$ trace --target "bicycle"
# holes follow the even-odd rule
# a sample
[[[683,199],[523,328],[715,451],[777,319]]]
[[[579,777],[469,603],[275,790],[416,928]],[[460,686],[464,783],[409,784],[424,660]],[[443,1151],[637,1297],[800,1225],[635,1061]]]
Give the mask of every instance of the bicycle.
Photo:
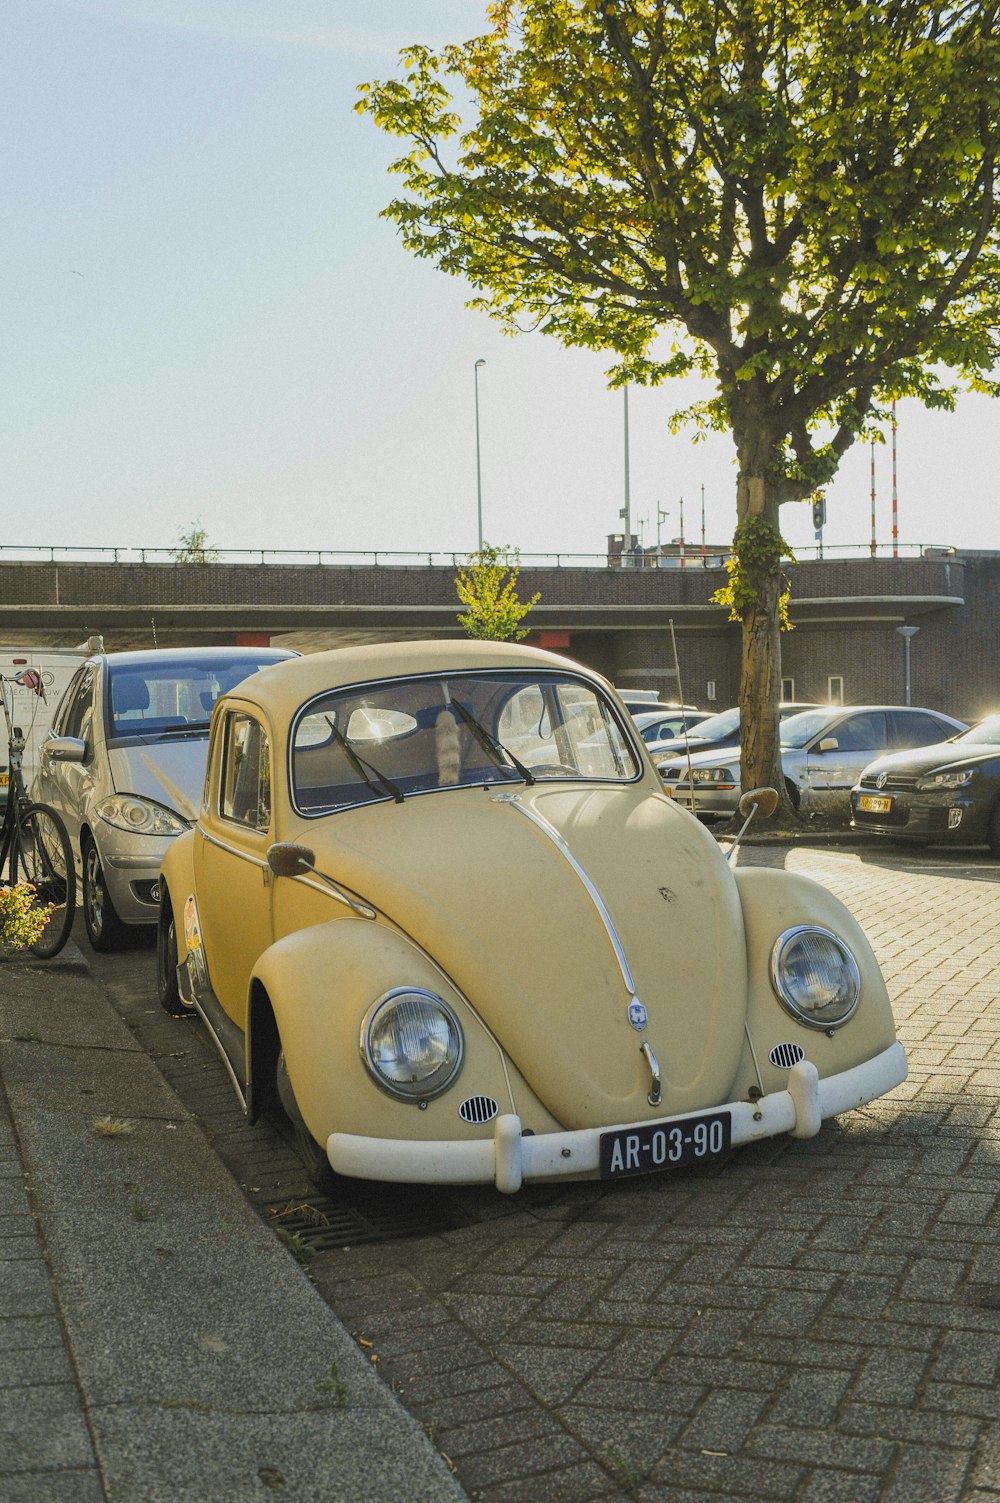
[[[28,946],[36,956],[48,959],[57,954],[68,940],[74,918],[76,891],[76,874],[69,837],[61,817],[50,806],[29,800],[23,777],[24,733],[14,722],[10,684],[27,688],[44,701],[44,690],[40,675],[30,668],[9,676],[0,675],[0,696],[8,739],[9,778],[6,804],[0,829],[0,885],[9,887],[24,881],[34,890],[32,907],[47,910],[48,918],[38,938]]]

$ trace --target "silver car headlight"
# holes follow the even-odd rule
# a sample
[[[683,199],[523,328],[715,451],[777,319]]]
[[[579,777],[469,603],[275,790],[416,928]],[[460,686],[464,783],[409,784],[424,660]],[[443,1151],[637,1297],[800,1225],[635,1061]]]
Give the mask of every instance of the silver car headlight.
[[[96,807],[97,814],[113,827],[143,836],[165,836],[172,837],[180,834],[189,827],[182,818],[164,806],[134,795],[114,795],[101,800]]]
[[[771,981],[779,1000],[796,1020],[808,1026],[824,1030],[840,1026],[852,1015],[860,997],[860,972],[855,958],[841,939],[829,930],[811,926],[797,926],[780,934],[773,949],[771,959]]]
[[[974,774],[972,768],[959,771],[951,771],[934,773],[917,779],[916,786],[918,790],[925,791],[955,789],[965,786],[971,782]]]
[[[390,1094],[402,1100],[419,1102],[432,1099],[448,1088],[456,1078],[462,1063],[463,1039],[458,1020],[448,1006],[433,993],[417,988],[400,988],[389,992],[372,1006],[363,1021],[361,1041],[364,1062],[376,1083]]]

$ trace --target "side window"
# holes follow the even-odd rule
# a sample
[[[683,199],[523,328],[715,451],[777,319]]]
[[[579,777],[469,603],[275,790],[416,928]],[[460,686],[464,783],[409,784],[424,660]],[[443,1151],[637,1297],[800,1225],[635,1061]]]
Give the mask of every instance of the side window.
[[[267,831],[270,823],[271,793],[269,750],[267,736],[258,721],[244,712],[230,712],[226,717],[223,752],[223,778],[220,810],[222,817],[260,831]]]
[[[89,739],[93,712],[95,671],[93,666],[87,666],[77,676],[69,687],[59,710],[56,733],[85,740]]]
[[[900,748],[908,748],[929,745],[949,739],[954,733],[952,728],[941,723],[933,716],[919,712],[910,714],[894,713],[891,717],[891,745]]]
[[[886,716],[881,712],[863,712],[849,717],[833,728],[829,734],[837,739],[839,751],[863,752],[883,750],[887,745]]]

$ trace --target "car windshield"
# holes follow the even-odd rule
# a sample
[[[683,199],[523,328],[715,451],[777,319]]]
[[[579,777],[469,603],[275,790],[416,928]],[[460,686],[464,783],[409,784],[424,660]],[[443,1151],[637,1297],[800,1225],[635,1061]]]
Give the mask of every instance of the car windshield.
[[[714,739],[729,735],[739,728],[740,714],[738,707],[733,707],[700,721],[693,729],[693,734],[695,738]]]
[[[990,745],[1000,745],[1000,715],[994,715],[987,718],[974,727],[952,739],[954,744],[965,745],[973,744]]]
[[[110,735],[116,739],[175,734],[207,734],[214,701],[260,668],[288,656],[283,651],[262,652],[259,660],[220,649],[218,655],[193,657],[164,651],[154,658],[113,663],[109,666],[109,689]]]
[[[481,673],[401,679],[330,692],[304,705],[295,722],[291,747],[292,795],[297,808],[306,813],[320,813],[391,798],[390,788],[403,796],[465,786],[565,780],[627,781],[640,776],[638,763],[610,702],[593,686],[566,674]]]
[[[801,748],[831,723],[831,712],[827,709],[805,711],[790,716],[780,723],[780,746],[787,748]]]

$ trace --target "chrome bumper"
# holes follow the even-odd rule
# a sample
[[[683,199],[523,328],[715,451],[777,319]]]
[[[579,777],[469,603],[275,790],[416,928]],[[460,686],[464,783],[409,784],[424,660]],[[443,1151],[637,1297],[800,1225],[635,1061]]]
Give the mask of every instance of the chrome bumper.
[[[601,1133],[646,1126],[650,1123],[623,1124],[550,1134],[524,1136],[518,1116],[507,1113],[496,1118],[494,1137],[468,1141],[418,1141],[374,1138],[333,1132],[327,1142],[327,1156],[334,1171],[345,1176],[391,1182],[462,1184],[494,1183],[501,1193],[514,1193],[526,1182],[572,1176],[596,1177],[599,1170]],[[744,1101],[706,1105],[705,1111],[730,1111],[732,1147],[787,1132],[802,1139],[816,1135],[823,1120],[861,1106],[893,1089],[907,1079],[907,1060],[902,1045],[896,1042],[882,1053],[849,1070],[821,1079],[813,1063],[803,1060],[788,1070],[788,1087],[751,1103]],[[681,1123],[698,1112],[669,1118],[670,1123]]]

